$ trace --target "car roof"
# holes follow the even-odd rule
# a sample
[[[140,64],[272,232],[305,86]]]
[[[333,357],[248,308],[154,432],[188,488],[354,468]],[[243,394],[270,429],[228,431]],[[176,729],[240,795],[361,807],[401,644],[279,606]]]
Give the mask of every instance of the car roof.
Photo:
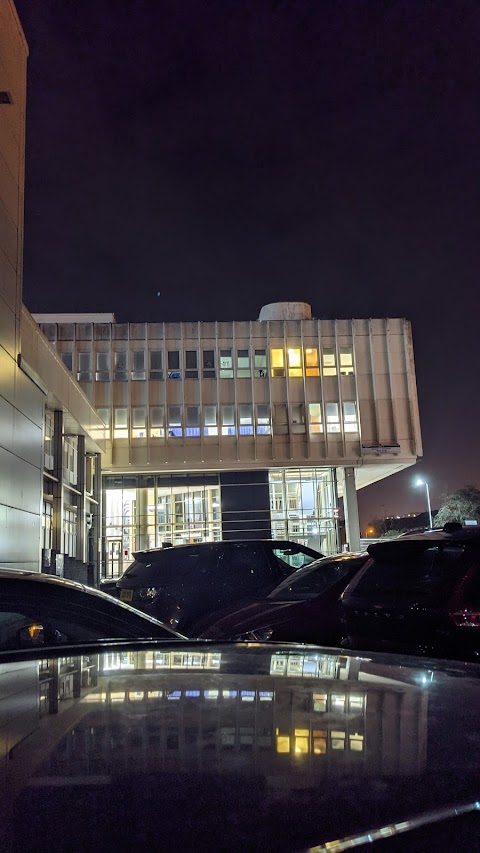
[[[5,579],[10,580],[29,581],[51,585],[55,585],[64,588],[72,588],[84,591],[86,590],[96,592],[97,591],[78,582],[68,579],[59,577],[54,575],[31,571],[5,568],[0,568],[0,580]]]
[[[285,539],[259,539],[245,539],[225,540],[214,542],[202,542],[168,546],[167,548],[161,548],[149,549],[133,552],[133,557],[138,560],[144,555],[148,555],[189,549],[199,549],[221,548],[238,544],[262,544],[283,546],[300,547],[312,552],[321,554],[314,549],[308,546]]]
[[[451,545],[480,544],[480,529],[466,527],[451,532],[443,530],[431,531],[424,533],[418,533],[380,541],[370,544],[367,549],[368,553],[373,557],[388,553],[406,551],[420,551],[427,548],[447,544]]]

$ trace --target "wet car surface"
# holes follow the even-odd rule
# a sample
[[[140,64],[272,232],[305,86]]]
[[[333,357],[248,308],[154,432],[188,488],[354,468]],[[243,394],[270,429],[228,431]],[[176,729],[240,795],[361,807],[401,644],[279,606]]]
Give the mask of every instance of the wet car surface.
[[[342,839],[357,837],[356,845],[378,837],[372,848],[414,850],[477,849],[480,754],[480,668],[475,665],[386,655],[354,655],[335,649],[275,644],[144,643],[70,649],[63,657],[36,657],[30,653],[3,655],[0,660],[0,693],[2,697],[1,828],[3,850],[96,850],[100,849],[194,851],[299,851],[336,841],[335,850],[350,849]]]

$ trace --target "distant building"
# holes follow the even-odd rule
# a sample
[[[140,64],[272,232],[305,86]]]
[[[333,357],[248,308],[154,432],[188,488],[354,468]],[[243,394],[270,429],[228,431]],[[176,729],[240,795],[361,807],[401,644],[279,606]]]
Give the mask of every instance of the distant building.
[[[131,559],[134,549],[225,538],[268,537],[295,539],[331,554],[339,549],[338,525],[339,499],[343,498],[348,545],[355,550],[360,543],[356,490],[414,464],[422,452],[410,323],[403,319],[312,320],[310,306],[303,303],[279,303],[263,307],[258,320],[225,322],[117,323],[112,316],[35,315],[35,319],[106,425],[106,451],[103,461],[104,516],[103,521],[103,557],[105,574],[116,576]]]

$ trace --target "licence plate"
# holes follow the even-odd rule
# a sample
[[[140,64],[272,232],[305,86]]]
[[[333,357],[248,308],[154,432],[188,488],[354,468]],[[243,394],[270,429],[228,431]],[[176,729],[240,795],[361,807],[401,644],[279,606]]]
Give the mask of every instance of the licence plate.
[[[122,589],[120,592],[120,599],[121,601],[130,602],[133,600],[133,590],[129,589]]]

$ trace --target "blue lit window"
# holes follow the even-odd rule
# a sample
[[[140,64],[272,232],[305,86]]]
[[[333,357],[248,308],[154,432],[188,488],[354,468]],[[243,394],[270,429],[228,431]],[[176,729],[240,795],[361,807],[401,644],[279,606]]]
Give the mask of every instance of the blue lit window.
[[[179,690],[175,690],[177,691],[172,691],[167,694],[167,699],[170,700],[176,700],[180,699],[181,695],[181,691]]]
[[[255,691],[248,691],[242,690],[241,693],[241,697],[242,701],[254,701],[255,697]]]
[[[184,694],[185,696],[186,697],[191,698],[195,698],[200,696],[200,691],[198,690],[186,690]]]

